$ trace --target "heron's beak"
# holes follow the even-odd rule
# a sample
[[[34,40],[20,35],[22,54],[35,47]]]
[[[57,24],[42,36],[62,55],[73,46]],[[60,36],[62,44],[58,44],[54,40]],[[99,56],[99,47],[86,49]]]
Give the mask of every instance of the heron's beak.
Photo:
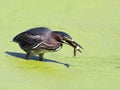
[[[81,54],[83,49],[84,51],[83,47],[73,40],[71,40],[66,37],[64,39],[68,45],[72,46],[74,49],[74,55],[75,57],[78,50]]]

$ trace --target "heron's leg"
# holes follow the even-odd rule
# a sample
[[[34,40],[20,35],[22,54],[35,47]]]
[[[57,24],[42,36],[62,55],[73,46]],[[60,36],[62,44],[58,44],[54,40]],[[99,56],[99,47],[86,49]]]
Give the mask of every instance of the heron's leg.
[[[25,58],[25,59],[29,59],[31,55],[32,54],[27,52]]]
[[[40,53],[42,54],[39,54],[39,61],[42,61],[43,59],[43,57],[44,53]]]

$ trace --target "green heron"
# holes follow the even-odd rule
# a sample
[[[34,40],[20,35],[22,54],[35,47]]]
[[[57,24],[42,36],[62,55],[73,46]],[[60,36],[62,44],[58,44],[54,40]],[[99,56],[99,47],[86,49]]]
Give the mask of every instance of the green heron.
[[[64,44],[62,43],[67,44],[73,47],[74,49],[74,56],[76,56],[76,52],[78,51],[81,52],[80,48],[83,49],[82,46],[81,46],[72,39],[71,36],[64,32],[58,31],[53,31],[48,28],[44,27],[40,27],[36,28],[33,28],[21,33],[17,35],[13,38],[13,41],[18,43],[21,48],[22,49],[26,52],[26,56],[25,59],[29,59],[31,55],[35,55],[38,54],[39,56],[39,60],[42,61],[43,59],[43,57],[44,53],[49,52],[53,52],[57,51],[61,49],[63,45]]]

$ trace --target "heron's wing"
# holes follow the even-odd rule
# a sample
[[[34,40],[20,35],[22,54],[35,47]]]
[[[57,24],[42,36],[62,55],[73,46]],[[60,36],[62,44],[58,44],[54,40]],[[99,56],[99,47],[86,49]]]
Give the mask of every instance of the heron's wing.
[[[20,46],[24,47],[25,48],[30,48],[28,49],[36,48],[39,44],[40,46],[40,44],[44,39],[45,37],[42,35],[33,35],[25,33],[20,33],[22,34],[19,34],[12,40],[20,44]]]

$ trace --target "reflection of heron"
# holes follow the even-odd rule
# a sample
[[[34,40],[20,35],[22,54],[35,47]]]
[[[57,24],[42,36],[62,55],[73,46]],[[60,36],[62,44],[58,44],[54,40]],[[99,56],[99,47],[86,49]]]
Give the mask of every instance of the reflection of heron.
[[[80,51],[81,52],[80,48],[83,49],[81,46],[74,41],[72,40],[71,36],[64,32],[58,31],[52,31],[49,29],[45,27],[41,27],[37,28],[33,28],[27,31],[21,33],[17,35],[13,38],[13,41],[18,43],[23,50],[27,53],[25,58],[28,59],[29,59],[31,54],[39,54],[39,60],[41,60],[42,61],[44,53],[49,52],[53,52],[57,51],[61,49],[63,45],[63,43],[67,44],[73,47],[74,49],[74,56],[75,56],[77,51]]]

